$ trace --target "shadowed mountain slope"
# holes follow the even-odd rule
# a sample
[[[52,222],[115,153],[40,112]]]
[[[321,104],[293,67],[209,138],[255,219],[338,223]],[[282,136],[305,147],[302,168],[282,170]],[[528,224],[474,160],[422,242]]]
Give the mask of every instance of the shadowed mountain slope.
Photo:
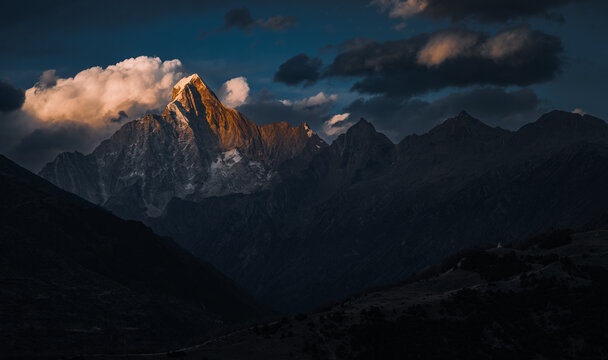
[[[211,266],[200,261],[167,238],[159,237],[141,223],[120,219],[94,205],[61,190],[0,155],[0,320],[0,357],[15,357],[34,358],[38,356],[56,357],[78,353],[161,350],[168,346],[199,341],[223,326],[263,316],[267,313],[230,280]]]

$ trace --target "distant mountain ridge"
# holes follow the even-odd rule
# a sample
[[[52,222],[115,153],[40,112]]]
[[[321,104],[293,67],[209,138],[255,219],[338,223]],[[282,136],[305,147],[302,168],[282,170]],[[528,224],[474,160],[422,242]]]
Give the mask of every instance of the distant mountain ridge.
[[[197,74],[181,79],[174,87],[171,101],[166,107],[162,115],[148,115],[124,125],[110,139],[103,141],[89,156],[78,153],[63,153],[41,170],[40,175],[60,187],[76,194],[96,204],[102,205],[120,215],[129,218],[141,218],[147,216],[158,216],[172,197],[195,199],[216,195],[254,192],[264,188],[277,179],[277,166],[286,160],[299,156],[309,156],[327,145],[304,124],[294,128],[286,123],[279,123],[257,126],[237,111],[224,106]]]

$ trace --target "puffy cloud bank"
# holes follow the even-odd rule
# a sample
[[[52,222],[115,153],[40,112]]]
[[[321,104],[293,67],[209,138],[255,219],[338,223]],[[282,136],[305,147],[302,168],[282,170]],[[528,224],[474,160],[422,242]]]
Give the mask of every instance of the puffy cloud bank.
[[[4,97],[6,104],[0,103],[0,152],[7,155],[33,171],[37,171],[45,163],[51,160],[61,151],[74,151],[89,152],[104,139],[111,135],[122,123],[139,117],[148,112],[159,110],[169,102],[173,86],[181,77],[181,62],[177,60],[163,61],[159,58],[142,56],[125,60],[105,68],[94,67],[81,71],[73,77],[65,78],[57,78],[55,70],[47,70],[41,76],[39,82],[24,93],[7,84],[0,83],[0,93],[13,94]]]
[[[45,123],[82,123],[95,128],[104,127],[127,114],[132,118],[139,117],[149,110],[164,106],[170,99],[172,87],[182,77],[180,60],[163,61],[157,57],[140,56],[136,58],[130,58],[105,68],[93,67],[82,71],[70,78],[54,78],[54,72],[47,71],[43,74],[39,83],[26,91],[23,110],[31,116]]]
[[[562,64],[561,54],[563,50],[563,46],[559,38],[524,26],[519,26],[501,31],[493,35],[484,32],[461,29],[446,30],[399,40],[380,42],[370,41],[359,47],[341,52],[323,72],[321,77],[357,78],[352,89],[362,93],[406,97],[410,97],[449,87],[464,87],[480,85],[509,86],[525,86],[550,80],[560,71]],[[294,63],[290,68],[290,73],[297,74],[305,71],[307,67]],[[287,67],[288,63],[284,63],[278,70]],[[307,80],[313,82],[314,76]]]

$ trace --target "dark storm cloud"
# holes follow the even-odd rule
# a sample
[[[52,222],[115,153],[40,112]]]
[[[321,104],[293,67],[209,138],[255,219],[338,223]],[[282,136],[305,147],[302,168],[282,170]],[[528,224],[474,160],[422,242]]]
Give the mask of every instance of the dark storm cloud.
[[[52,160],[59,152],[66,151],[73,151],[74,149],[89,150],[92,144],[97,142],[98,140],[94,130],[85,124],[69,123],[64,124],[56,124],[36,129],[22,138],[15,148],[10,151],[11,158],[30,169],[39,170],[46,163]]]
[[[246,7],[230,9],[224,16],[224,24],[225,28],[235,28],[243,30],[252,28],[256,26],[256,21],[251,15],[250,10]]]
[[[25,99],[25,95],[24,91],[15,87],[11,84],[4,82],[0,79],[0,112],[5,112],[17,110],[21,108]]]
[[[580,0],[465,0],[461,1],[447,0],[375,0],[373,3],[388,11],[390,16],[396,18],[408,18],[416,16],[430,17],[436,19],[448,18],[454,21],[473,19],[485,22],[501,22],[533,16],[555,19],[560,21],[564,18],[552,10],[567,4],[585,2]]]
[[[28,126],[31,123],[30,118],[26,116],[22,110],[16,110],[18,111],[6,112],[0,112],[0,154],[9,155],[10,151],[18,144],[19,140],[28,133],[32,129]]]
[[[289,27],[297,25],[297,19],[292,16],[274,15],[265,20],[261,18],[257,19],[253,18],[250,11],[247,7],[242,7],[240,8],[235,8],[228,11],[224,16],[224,28],[228,29],[233,28],[241,30],[250,30],[258,27],[270,30],[283,30]]]
[[[534,120],[540,115],[542,102],[537,96],[532,89],[526,88],[509,92],[499,88],[483,88],[464,93],[454,93],[442,98],[432,101],[425,101],[417,99],[404,100],[383,96],[374,97],[367,100],[361,99],[355,101],[345,108],[343,112],[351,114],[350,118],[355,119],[364,118],[374,123],[379,131],[383,131],[395,141],[399,141],[405,136],[412,133],[424,133],[447,118],[457,115],[460,111],[465,110],[473,116],[492,126],[499,126],[510,129],[515,129],[526,123]]]
[[[321,102],[313,106],[309,106],[296,102],[291,103],[279,100],[266,89],[264,89],[250,102],[240,106],[237,109],[254,122],[260,125],[284,121],[289,122],[293,127],[305,122],[315,129],[328,118],[334,101]]]
[[[553,79],[561,67],[560,55],[563,49],[561,39],[526,27],[525,25],[505,30],[492,36],[486,33],[460,29],[437,32],[429,35],[425,34],[402,40],[381,42],[370,42],[354,49],[340,53],[324,72],[323,77],[351,77],[360,79],[353,85],[353,90],[363,93],[408,97],[450,87],[464,87],[473,85],[524,86]],[[308,81],[314,81],[312,76]]]
[[[303,82],[305,86],[310,85],[317,81],[320,75],[320,69],[322,65],[321,59],[317,58],[311,58],[302,53],[291,58],[281,65],[274,76],[274,81],[284,83],[288,85],[297,85]]]

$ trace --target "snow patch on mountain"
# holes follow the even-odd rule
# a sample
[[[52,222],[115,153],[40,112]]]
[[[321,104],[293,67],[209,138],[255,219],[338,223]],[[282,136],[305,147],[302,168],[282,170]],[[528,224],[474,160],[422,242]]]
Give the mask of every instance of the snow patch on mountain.
[[[232,193],[250,193],[261,190],[267,186],[274,176],[275,172],[268,169],[260,162],[250,160],[236,149],[220,153],[217,157],[215,161],[210,164],[209,169],[209,176],[197,195],[204,197],[209,196],[219,196]]]
[[[217,160],[211,164],[211,171],[220,171],[223,169],[229,169],[233,166],[238,163],[242,160],[242,156],[237,149],[233,149],[222,153],[218,155]]]

